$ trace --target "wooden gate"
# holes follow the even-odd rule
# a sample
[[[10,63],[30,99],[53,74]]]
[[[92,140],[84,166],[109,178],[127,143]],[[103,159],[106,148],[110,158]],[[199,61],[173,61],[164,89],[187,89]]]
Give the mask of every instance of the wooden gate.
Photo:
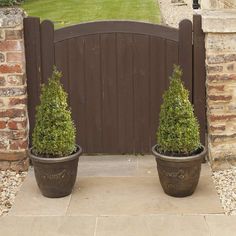
[[[54,63],[63,74],[62,84],[69,95],[69,102],[77,129],[77,141],[83,148],[84,152],[91,153],[149,153],[152,145],[156,143],[156,132],[158,124],[158,116],[162,99],[162,95],[169,82],[168,77],[172,74],[173,64],[180,64],[183,70],[183,80],[190,93],[190,98],[195,107],[195,111],[201,125],[201,139],[204,143],[205,129],[205,98],[204,35],[201,29],[201,16],[195,16],[193,25],[188,19],[181,22],[178,29],[146,23],[119,21],[111,21],[86,23],[55,30],[52,22],[46,21],[40,23],[40,19],[29,17],[24,20],[24,26],[26,57],[26,65],[28,84],[28,99],[30,126],[30,138],[35,122],[35,107],[39,102],[40,84],[46,82],[51,75]]]

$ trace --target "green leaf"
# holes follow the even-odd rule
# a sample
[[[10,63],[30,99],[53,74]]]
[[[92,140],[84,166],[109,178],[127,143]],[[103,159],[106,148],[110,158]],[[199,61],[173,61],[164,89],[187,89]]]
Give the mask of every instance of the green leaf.
[[[163,104],[161,105],[161,109],[159,119],[159,125],[157,133],[157,140],[159,151],[164,153],[183,154],[189,155],[194,151],[200,147],[200,142],[199,125],[193,111],[193,107],[189,100],[189,91],[185,89],[183,83],[181,79],[182,75],[182,71],[180,67],[174,64],[174,68],[172,76],[170,78],[170,85],[168,89],[163,96]]]
[[[69,155],[74,152],[76,148],[75,143],[76,131],[71,115],[70,109],[68,108],[67,99],[68,95],[64,90],[60,82],[61,76],[62,78],[62,73],[60,72],[54,67],[52,78],[50,77],[47,85],[43,84],[41,88],[40,105],[36,107],[36,122],[35,127],[33,131],[33,140],[32,138],[33,149],[36,154],[44,156],[59,157]]]

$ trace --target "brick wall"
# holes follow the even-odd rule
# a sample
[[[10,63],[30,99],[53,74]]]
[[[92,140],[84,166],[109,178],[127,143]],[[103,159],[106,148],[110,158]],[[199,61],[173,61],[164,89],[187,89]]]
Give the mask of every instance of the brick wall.
[[[206,48],[206,62],[207,78],[206,82],[207,88],[207,105],[208,127],[209,156],[213,169],[225,169],[235,165],[236,161],[236,11],[227,12],[223,10],[221,11],[206,12],[203,16],[203,29],[206,34],[205,44]]]
[[[14,9],[1,8],[0,11],[0,170],[9,169],[19,171],[28,169],[28,162],[26,158],[26,150],[28,146],[28,129],[27,108],[26,103],[27,99],[26,88],[25,63],[23,36],[23,20],[24,14],[22,10],[16,8]]]

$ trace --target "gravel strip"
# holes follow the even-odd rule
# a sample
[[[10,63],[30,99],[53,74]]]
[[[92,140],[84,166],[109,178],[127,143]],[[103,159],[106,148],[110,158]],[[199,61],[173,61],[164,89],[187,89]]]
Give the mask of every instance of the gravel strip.
[[[236,167],[231,168],[233,169],[229,169],[221,171],[217,171],[213,172],[212,176],[215,186],[220,198],[223,207],[226,215],[236,215]]]
[[[14,202],[15,197],[21,185],[27,174],[27,172],[15,173],[17,172],[6,170],[8,171],[0,171],[0,216],[4,214],[8,213]]]
[[[159,4],[161,11],[163,24],[165,24],[172,27],[178,28],[179,22],[184,19],[188,19],[192,21],[193,10],[192,7],[192,0],[183,0],[183,2],[181,3],[171,3],[171,0],[159,0]]]

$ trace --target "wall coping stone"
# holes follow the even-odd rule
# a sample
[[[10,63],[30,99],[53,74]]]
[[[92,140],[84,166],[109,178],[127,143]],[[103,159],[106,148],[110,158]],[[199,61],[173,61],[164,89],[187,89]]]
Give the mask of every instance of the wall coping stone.
[[[201,10],[201,13],[199,12],[202,16],[202,28],[205,33],[236,33],[236,9],[222,9],[220,10]]]
[[[200,0],[201,9],[231,9],[236,8],[236,0]]]
[[[4,28],[15,27],[21,24],[22,24],[22,20],[26,15],[26,14],[22,8],[14,7],[10,8],[0,8],[0,28]]]

